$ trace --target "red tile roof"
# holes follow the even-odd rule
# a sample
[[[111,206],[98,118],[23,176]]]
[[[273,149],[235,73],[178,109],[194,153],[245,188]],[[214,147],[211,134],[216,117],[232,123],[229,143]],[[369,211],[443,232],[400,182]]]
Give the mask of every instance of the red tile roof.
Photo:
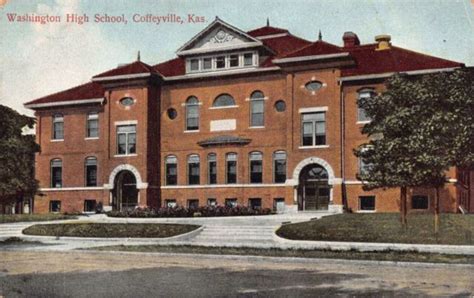
[[[316,41],[304,47],[290,53],[284,56],[284,58],[297,57],[309,56],[318,55],[335,54],[344,52],[341,48],[335,45],[322,41]]]
[[[367,44],[349,48],[344,48],[345,51],[349,51],[351,56],[356,60],[356,67],[347,68],[342,70],[342,76],[349,76],[375,74],[390,72],[396,72],[431,69],[459,67],[464,64],[439,58],[397,47],[392,45],[389,50],[376,51],[377,44]]]
[[[133,74],[146,73],[150,73],[155,72],[155,71],[152,66],[149,65],[140,61],[135,61],[135,62],[121,66],[94,76],[93,78],[99,78],[112,76],[125,75]]]
[[[290,35],[283,36],[274,38],[264,39],[262,41],[264,45],[270,48],[276,52],[276,57],[281,57],[308,45],[312,43],[296,36]]]
[[[288,33],[288,30],[280,28],[268,26],[263,27],[259,28],[247,32],[250,36],[255,37],[284,33]]]
[[[104,90],[99,83],[89,82],[63,91],[62,91],[28,102],[24,105],[48,103],[53,102],[71,101],[85,99],[89,99],[100,98],[104,97]]]
[[[161,74],[166,77],[173,76],[184,75],[185,73],[185,60],[182,58],[177,57],[179,58],[172,59],[154,66],[152,67]]]

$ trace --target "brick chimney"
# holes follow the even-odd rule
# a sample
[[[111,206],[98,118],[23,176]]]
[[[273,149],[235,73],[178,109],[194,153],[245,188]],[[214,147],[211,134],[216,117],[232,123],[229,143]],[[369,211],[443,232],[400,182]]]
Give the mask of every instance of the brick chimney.
[[[391,48],[391,42],[390,44],[391,38],[391,36],[386,34],[382,34],[384,35],[379,35],[375,36],[375,41],[377,42],[377,46],[376,51],[378,51],[387,50]]]
[[[355,33],[351,32],[345,32],[343,36],[344,47],[352,47],[360,45],[360,42],[358,37]]]

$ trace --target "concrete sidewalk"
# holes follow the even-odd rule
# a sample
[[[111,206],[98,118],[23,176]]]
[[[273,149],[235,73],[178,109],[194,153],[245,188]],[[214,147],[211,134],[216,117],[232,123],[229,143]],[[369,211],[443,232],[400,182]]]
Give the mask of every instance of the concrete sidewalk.
[[[200,218],[111,218],[104,215],[81,216],[78,220],[55,221],[45,222],[29,222],[6,224],[0,224],[0,242],[10,237],[17,237],[27,241],[37,241],[48,245],[31,245],[23,247],[19,246],[18,249],[31,250],[58,250],[62,251],[75,249],[114,245],[195,245],[213,247],[241,247],[264,248],[297,249],[312,249],[375,251],[393,250],[398,251],[416,251],[421,252],[466,255],[474,255],[474,246],[405,244],[383,243],[330,242],[326,241],[299,241],[284,239],[277,236],[274,232],[284,223],[305,221],[331,215],[330,213],[316,212],[318,213],[305,213],[262,216],[218,217]],[[71,222],[75,221],[88,222],[121,223],[169,223],[196,224],[201,226],[199,229],[186,234],[168,238],[94,238],[33,236],[23,235],[21,231],[29,226],[40,223],[45,224],[52,223]]]

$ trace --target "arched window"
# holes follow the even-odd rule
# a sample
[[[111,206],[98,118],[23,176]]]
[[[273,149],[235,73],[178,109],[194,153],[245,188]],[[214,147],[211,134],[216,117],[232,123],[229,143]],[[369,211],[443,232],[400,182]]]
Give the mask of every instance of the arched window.
[[[251,152],[249,155],[250,180],[250,183],[262,183],[263,177],[263,169],[262,165],[263,161],[263,154],[260,152]]]
[[[216,154],[214,153],[209,153],[208,156],[208,183],[211,184],[217,184],[217,161]]]
[[[173,155],[171,155],[166,157],[165,162],[165,184],[168,185],[177,185],[177,157]]]
[[[216,98],[213,103],[213,107],[219,107],[234,106],[236,105],[235,102],[234,98],[231,95],[227,94],[222,94],[217,97]]]
[[[200,184],[200,160],[198,155],[194,154],[188,156],[188,184],[191,185],[195,185]]]
[[[251,94],[250,101],[250,126],[253,127],[260,127],[264,126],[264,95],[261,91],[256,91]]]
[[[363,88],[358,91],[358,98],[357,102],[358,106],[358,116],[357,121],[360,122],[368,122],[371,120],[366,114],[365,110],[360,106],[361,100],[368,98],[374,97],[375,93],[374,89],[370,88]]]
[[[287,156],[285,151],[275,151],[273,155],[273,162],[274,178],[274,182],[277,183],[285,183],[286,179],[286,170]]]
[[[53,126],[53,130],[52,128],[53,133],[52,138],[54,140],[63,140],[64,138],[64,118],[62,114],[55,114],[53,117],[53,122],[52,120]]]
[[[97,161],[96,157],[87,157],[85,161],[85,183],[87,187],[90,187],[97,186]]]
[[[193,96],[192,96],[187,99],[186,104],[186,130],[199,130],[199,102],[197,98]]]
[[[87,119],[86,136],[88,138],[97,138],[99,135],[99,120],[98,113],[96,112],[91,112],[87,115]]]
[[[62,160],[60,159],[52,159],[50,163],[51,183],[51,187],[54,188],[61,188],[62,186]]]
[[[226,154],[226,183],[231,184],[233,184],[237,183],[237,154],[235,153],[230,153]]]

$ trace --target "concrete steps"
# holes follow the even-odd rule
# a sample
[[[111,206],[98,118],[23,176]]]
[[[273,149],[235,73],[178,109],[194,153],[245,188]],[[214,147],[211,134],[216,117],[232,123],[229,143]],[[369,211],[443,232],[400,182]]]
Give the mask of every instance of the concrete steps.
[[[276,227],[268,226],[234,226],[228,225],[216,226],[204,226],[203,230],[195,237],[189,241],[198,246],[200,243],[204,245],[217,244],[225,246],[228,243],[238,243],[243,245],[241,246],[252,246],[256,243],[265,244],[271,244],[273,241],[273,235]]]

